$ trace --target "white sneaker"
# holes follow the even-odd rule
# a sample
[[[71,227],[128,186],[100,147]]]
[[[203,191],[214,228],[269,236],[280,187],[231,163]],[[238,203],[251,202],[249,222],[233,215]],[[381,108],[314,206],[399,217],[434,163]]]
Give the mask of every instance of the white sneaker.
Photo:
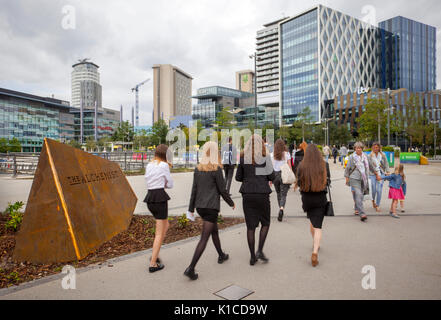
[[[191,221],[195,221],[195,217],[194,213],[192,213],[188,211],[187,211],[186,215],[187,219],[189,219]]]

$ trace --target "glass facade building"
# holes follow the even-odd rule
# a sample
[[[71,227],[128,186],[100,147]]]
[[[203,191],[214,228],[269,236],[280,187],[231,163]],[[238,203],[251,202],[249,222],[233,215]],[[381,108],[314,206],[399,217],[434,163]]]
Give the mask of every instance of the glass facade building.
[[[406,88],[410,91],[416,92],[421,91],[431,91],[436,89],[436,28],[413,20],[398,16],[379,23],[379,26],[382,31],[382,42],[384,46],[381,54],[387,58],[382,60],[381,85],[384,89],[388,87],[392,89]]]
[[[104,108],[102,108],[97,111],[97,138],[98,140],[104,137],[112,136],[118,127],[120,123],[120,111]],[[83,113],[83,143],[89,138],[95,138],[95,110],[84,110]],[[75,140],[80,141],[81,133],[81,124],[80,109],[72,108],[71,112],[74,116],[74,132]]]
[[[70,113],[71,108],[68,102],[56,99],[37,96],[5,89],[0,88],[0,137],[9,140],[16,138],[20,141],[23,152],[40,152],[45,137],[62,141],[72,140],[73,136],[73,117]]]
[[[254,122],[255,114],[254,99],[254,95],[250,93],[220,86],[214,86],[212,87],[201,88],[197,90],[197,95],[192,97],[198,99],[196,104],[193,105],[192,112],[192,119],[195,121],[200,120],[203,127],[207,128],[211,127],[215,124],[218,113],[228,107],[234,116],[233,124],[238,127],[247,127],[250,121]],[[257,113],[258,125],[261,126],[268,122],[273,123],[278,122],[278,115],[276,119],[274,112],[267,112],[267,109],[272,110],[279,110],[274,108],[266,108],[263,106],[258,106]]]
[[[312,111],[312,116],[315,121],[320,122],[325,111],[325,101],[332,99],[337,95],[353,92],[359,87],[378,87],[379,54],[378,28],[370,26],[359,20],[332,9],[320,5],[280,23],[281,86],[281,124],[291,124],[302,111],[307,107]]]
[[[314,115],[318,115],[319,110],[319,83],[318,46],[318,26],[317,22],[318,18],[317,9],[316,9],[282,24],[280,29],[281,35],[282,92],[281,97],[282,103],[281,114],[284,123],[292,123],[299,114],[308,106]],[[318,116],[316,116],[316,121],[318,121]]]

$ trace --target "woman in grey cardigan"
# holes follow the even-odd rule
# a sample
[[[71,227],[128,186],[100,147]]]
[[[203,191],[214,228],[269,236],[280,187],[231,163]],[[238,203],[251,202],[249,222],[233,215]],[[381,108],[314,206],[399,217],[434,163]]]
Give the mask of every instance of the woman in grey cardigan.
[[[354,146],[355,151],[349,158],[345,171],[346,184],[350,186],[353,192],[353,196],[355,205],[355,209],[359,214],[362,221],[366,221],[367,217],[364,211],[363,202],[364,195],[369,194],[369,173],[372,166],[369,162],[367,156],[363,152],[364,146],[362,142],[357,142]]]

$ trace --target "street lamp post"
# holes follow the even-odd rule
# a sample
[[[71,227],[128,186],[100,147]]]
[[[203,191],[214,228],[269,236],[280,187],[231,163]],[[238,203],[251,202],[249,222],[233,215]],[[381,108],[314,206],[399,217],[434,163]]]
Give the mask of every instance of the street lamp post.
[[[254,79],[253,77],[254,83],[254,98],[255,116],[255,129],[257,129],[257,56],[256,52],[248,57],[251,59],[255,58],[254,59]]]
[[[441,111],[441,108],[437,108],[433,110],[434,112],[434,120],[430,121],[434,124],[434,154],[433,159],[436,159],[436,137],[437,139],[436,132],[436,123],[437,125],[440,121],[441,120],[436,120],[436,112]]]

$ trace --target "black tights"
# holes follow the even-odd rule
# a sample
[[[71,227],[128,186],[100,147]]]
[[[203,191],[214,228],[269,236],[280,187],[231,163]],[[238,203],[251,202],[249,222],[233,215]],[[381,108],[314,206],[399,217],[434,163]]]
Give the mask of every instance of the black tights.
[[[251,256],[251,258],[255,258],[255,229],[247,229],[247,236],[248,244]],[[269,226],[262,226],[260,230],[258,252],[262,252],[265,241],[269,230]]]
[[[210,235],[211,235],[213,243],[219,255],[222,256],[223,254],[221,247],[218,231],[218,227],[217,223],[207,222],[209,221],[203,221],[203,227],[200,240],[196,247],[191,263],[189,267],[190,269],[194,269],[197,263],[205,249]]]

